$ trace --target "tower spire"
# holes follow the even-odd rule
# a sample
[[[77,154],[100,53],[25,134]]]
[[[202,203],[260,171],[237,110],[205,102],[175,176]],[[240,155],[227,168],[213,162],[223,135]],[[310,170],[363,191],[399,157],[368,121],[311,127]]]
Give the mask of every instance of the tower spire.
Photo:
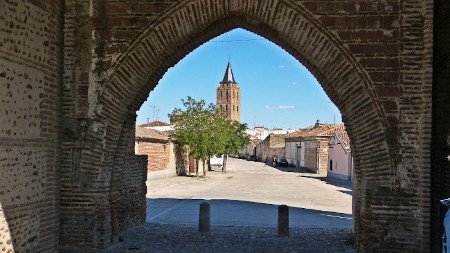
[[[231,66],[231,57],[229,57],[228,62],[223,79],[220,83],[219,87],[217,88],[216,95],[216,108],[220,110],[226,118],[232,120],[240,122],[240,89],[235,80]]]
[[[224,84],[231,84],[229,83],[237,84],[237,83],[234,78],[233,72],[231,66],[230,57],[229,59],[226,70],[224,76],[223,80],[219,83]]]

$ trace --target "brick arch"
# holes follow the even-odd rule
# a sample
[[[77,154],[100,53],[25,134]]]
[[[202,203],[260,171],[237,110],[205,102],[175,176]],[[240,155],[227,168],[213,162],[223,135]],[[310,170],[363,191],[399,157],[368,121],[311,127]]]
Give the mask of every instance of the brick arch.
[[[142,104],[168,68],[175,64],[192,50],[208,40],[234,28],[240,27],[256,33],[276,43],[289,52],[310,70],[320,83],[327,94],[340,110],[352,141],[355,156],[354,209],[356,239],[359,247],[368,249],[368,239],[373,244],[382,243],[370,225],[360,213],[373,203],[379,195],[389,193],[395,179],[395,152],[389,152],[393,147],[388,129],[389,125],[370,78],[363,68],[354,58],[347,48],[341,44],[337,35],[330,32],[306,10],[293,1],[246,1],[242,3],[231,0],[219,5],[207,0],[192,0],[179,3],[146,27],[140,36],[134,40],[120,56],[109,72],[96,103],[90,110],[94,122],[103,127],[108,138],[103,145],[105,156],[105,164],[115,165],[123,158],[118,150],[122,150],[124,143],[124,136],[129,134],[125,128],[135,116],[135,112]],[[372,186],[373,191],[365,190],[367,185]],[[387,221],[391,218],[381,217]]]

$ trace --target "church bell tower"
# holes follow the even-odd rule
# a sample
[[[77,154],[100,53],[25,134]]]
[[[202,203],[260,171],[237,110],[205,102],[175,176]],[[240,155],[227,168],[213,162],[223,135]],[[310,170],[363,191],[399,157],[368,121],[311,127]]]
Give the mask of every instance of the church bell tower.
[[[241,111],[240,102],[240,89],[235,80],[232,70],[230,61],[229,61],[222,81],[220,83],[217,89],[216,98],[216,108],[223,112],[223,113],[228,119],[240,122],[240,109]]]

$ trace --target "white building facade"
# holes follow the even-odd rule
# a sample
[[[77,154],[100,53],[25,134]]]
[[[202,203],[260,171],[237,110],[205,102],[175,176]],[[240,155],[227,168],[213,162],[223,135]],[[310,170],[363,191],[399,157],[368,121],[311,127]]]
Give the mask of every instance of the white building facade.
[[[352,155],[350,147],[345,139],[335,135],[330,138],[328,154],[329,158],[328,159],[328,177],[336,178],[343,180],[351,181],[352,177],[353,164]]]

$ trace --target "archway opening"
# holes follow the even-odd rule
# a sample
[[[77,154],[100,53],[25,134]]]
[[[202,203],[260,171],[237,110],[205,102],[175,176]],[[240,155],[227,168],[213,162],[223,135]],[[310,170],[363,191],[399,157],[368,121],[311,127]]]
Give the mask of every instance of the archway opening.
[[[199,203],[208,199],[213,210],[212,225],[222,227],[256,227],[268,229],[276,227],[276,205],[289,204],[291,211],[291,228],[298,233],[305,233],[305,228],[316,229],[313,233],[324,233],[328,236],[341,235],[334,243],[346,242],[351,235],[352,219],[351,194],[352,160],[350,143],[338,109],[331,101],[312,74],[295,58],[275,44],[255,34],[242,29],[234,29],[210,40],[189,54],[165,74],[138,112],[134,151],[139,155],[148,155],[147,174],[147,221],[152,229],[155,225],[161,229],[179,229],[179,225],[195,226],[198,222]],[[203,99],[216,105],[216,109],[230,108],[230,119],[239,111],[239,120],[247,124],[246,132],[252,141],[231,158],[225,175],[222,170],[223,160],[216,158],[212,160],[213,165],[206,177],[194,178],[196,169],[191,157],[178,157],[176,140],[170,138],[174,126],[169,116],[175,107],[181,107],[181,100],[188,96]],[[224,78],[232,80],[240,90],[229,89]],[[348,243],[340,247],[352,247]],[[323,237],[322,242],[331,241]]]
[[[145,207],[145,203],[141,202],[143,193],[137,189],[134,193],[136,208],[132,204],[125,207],[120,204],[122,200],[133,199],[117,193],[125,189],[115,181],[125,181],[116,171],[133,163],[142,165],[143,159],[134,156],[134,135],[136,112],[146,99],[149,91],[153,89],[169,67],[175,64],[192,50],[213,37],[237,27],[241,27],[264,36],[279,45],[304,64],[313,73],[331,99],[340,109],[354,148],[353,206],[355,239],[363,249],[367,240],[376,248],[384,243],[384,239],[371,232],[371,228],[379,225],[371,223],[372,213],[384,207],[370,204],[379,201],[379,194],[393,195],[391,207],[398,196],[394,192],[399,182],[396,178],[396,153],[388,150],[396,147],[394,139],[388,138],[391,134],[387,120],[371,79],[347,48],[341,44],[336,35],[331,33],[301,8],[295,8],[284,3],[279,5],[276,13],[271,9],[272,16],[284,12],[283,7],[293,15],[293,26],[284,26],[273,19],[267,20],[263,17],[240,15],[231,8],[231,12],[218,12],[216,17],[211,20],[199,20],[200,24],[195,24],[196,29],[178,30],[175,20],[183,20],[185,8],[189,9],[193,6],[181,4],[177,9],[153,23],[143,31],[119,57],[102,83],[104,89],[90,110],[96,120],[93,124],[92,130],[104,127],[107,140],[89,140],[103,150],[100,163],[109,165],[113,168],[110,189],[112,229],[100,226],[96,228],[106,241],[111,234],[113,239],[117,231],[115,223],[121,223],[118,213],[129,213],[137,209],[139,214]],[[395,217],[383,214],[385,224],[398,222]],[[164,31],[177,31],[171,36],[164,35]],[[395,241],[395,237],[386,240]],[[385,232],[390,228],[383,227]],[[167,17],[174,15],[174,19]]]

